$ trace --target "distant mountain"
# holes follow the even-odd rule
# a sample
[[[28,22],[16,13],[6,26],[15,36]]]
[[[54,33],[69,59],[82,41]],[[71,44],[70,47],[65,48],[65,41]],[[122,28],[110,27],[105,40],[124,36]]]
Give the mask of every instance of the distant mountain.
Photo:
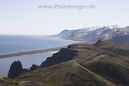
[[[123,35],[125,36],[121,35],[123,36],[116,36],[109,40],[110,41],[120,44],[127,45],[129,45],[129,35]]]
[[[94,45],[78,44],[74,44],[70,45],[66,48],[61,49],[58,53],[53,54],[53,56],[46,59],[39,67],[35,66],[33,71],[29,71],[25,73],[21,73],[20,75],[15,77],[14,80],[21,84],[22,85],[29,86],[28,84],[30,84],[30,86],[129,86],[129,51],[129,46],[119,44],[108,41],[103,39],[99,39]],[[3,82],[0,82],[0,86],[1,84]]]
[[[122,29],[125,31],[128,35],[129,33],[129,26],[126,27]]]
[[[116,25],[111,25],[113,26],[102,26],[90,27],[92,28],[88,27],[83,29],[71,30],[65,30],[58,34],[57,36],[61,37],[65,39],[75,40],[80,41],[95,42],[99,39],[102,38],[106,40],[109,40],[113,37],[119,35],[129,35],[129,26],[124,28],[120,27]]]

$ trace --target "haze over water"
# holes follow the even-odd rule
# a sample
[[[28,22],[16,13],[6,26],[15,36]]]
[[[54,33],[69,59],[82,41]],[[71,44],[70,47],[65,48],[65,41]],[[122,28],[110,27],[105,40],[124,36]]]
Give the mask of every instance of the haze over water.
[[[0,36],[0,54],[15,52],[21,51],[32,50],[39,49],[48,48],[61,46],[70,44],[75,42],[76,41],[67,40],[61,39],[63,38],[56,37],[40,36],[8,36],[2,35],[4,36]]]

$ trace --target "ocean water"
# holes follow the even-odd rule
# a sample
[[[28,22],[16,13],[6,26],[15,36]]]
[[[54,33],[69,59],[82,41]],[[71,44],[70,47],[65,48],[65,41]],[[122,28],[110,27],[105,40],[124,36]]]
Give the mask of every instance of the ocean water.
[[[55,37],[41,36],[2,36],[1,34],[0,39],[0,54],[15,52],[20,51],[30,50],[39,49],[48,48],[60,46],[65,45],[66,45],[76,42],[71,40],[66,40],[59,37]]]
[[[22,67],[25,68],[29,68],[33,65],[32,64],[40,65],[44,60],[45,62],[46,58],[52,56],[53,53],[44,53],[46,54],[41,54],[31,55],[27,55],[12,57],[0,59],[0,76],[7,76],[9,69],[12,63],[12,62],[20,60],[22,64]]]
[[[55,47],[60,46],[71,44],[77,42],[75,41],[67,40],[57,37],[40,36],[2,36],[1,34],[0,39],[0,54],[10,53],[13,52],[22,51],[31,50],[47,48]],[[32,64],[40,65],[43,61],[45,61],[47,57],[49,57],[53,55],[53,53],[47,53],[43,54],[29,55],[18,56],[14,57],[4,58],[0,59],[0,76],[7,76],[9,69],[12,63],[12,62],[20,60],[23,66],[23,68],[28,68],[32,66]]]

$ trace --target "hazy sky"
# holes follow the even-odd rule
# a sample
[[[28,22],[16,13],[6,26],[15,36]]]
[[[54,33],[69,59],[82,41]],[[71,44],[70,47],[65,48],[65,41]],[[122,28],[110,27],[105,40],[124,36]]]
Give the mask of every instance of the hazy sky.
[[[78,29],[82,28],[95,26],[100,25],[118,25],[124,27],[129,25],[129,0],[0,0],[0,34],[41,34],[43,35],[56,34],[65,29]],[[62,5],[63,6],[69,5],[80,6],[84,5],[85,6],[87,5],[88,7],[92,5],[95,8],[91,9],[86,8],[80,10],[76,8],[76,9],[64,8],[58,7]],[[37,6],[41,6],[40,5],[46,6],[44,5],[59,6],[53,9],[41,9]]]

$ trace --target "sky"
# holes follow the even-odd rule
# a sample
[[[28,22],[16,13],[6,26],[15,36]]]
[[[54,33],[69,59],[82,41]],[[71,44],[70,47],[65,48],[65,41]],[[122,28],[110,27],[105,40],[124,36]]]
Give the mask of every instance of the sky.
[[[129,26],[129,4],[128,6],[129,0],[50,0],[52,1],[48,0],[0,0],[0,35],[3,34],[8,35],[6,34],[13,35],[52,35],[60,33],[62,30],[69,29],[69,30],[80,29],[87,27],[97,26],[100,25],[100,26],[105,25],[117,25],[123,27]],[[42,6],[50,6],[54,8],[39,8]],[[76,6],[76,8],[68,8],[69,5]],[[84,8],[81,9],[77,8],[80,6]],[[87,9],[86,7],[87,5]]]

